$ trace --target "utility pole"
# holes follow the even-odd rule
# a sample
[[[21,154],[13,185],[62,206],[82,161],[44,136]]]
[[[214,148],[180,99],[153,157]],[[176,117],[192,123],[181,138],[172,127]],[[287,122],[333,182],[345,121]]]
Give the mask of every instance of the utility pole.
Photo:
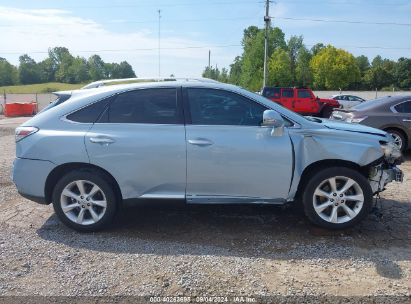
[[[161,15],[161,11],[159,8],[158,13],[158,77],[161,77],[161,63],[160,58],[161,60],[160,46],[161,48],[160,39],[160,35]]]
[[[266,11],[264,18],[265,26],[265,32],[264,51],[264,67],[263,74],[264,72],[263,79],[263,87],[267,86],[266,85],[267,79],[268,65],[267,67],[268,53],[268,37],[270,24],[269,7],[270,0],[266,0],[266,1],[265,5]]]
[[[208,69],[210,70],[211,55],[211,50],[209,50],[208,59]]]

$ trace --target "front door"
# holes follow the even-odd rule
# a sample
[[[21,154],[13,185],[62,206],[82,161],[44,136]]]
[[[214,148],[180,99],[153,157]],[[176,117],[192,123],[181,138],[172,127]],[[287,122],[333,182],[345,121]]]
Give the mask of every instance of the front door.
[[[222,90],[205,88],[187,88],[184,95],[187,111],[186,115],[187,165],[187,184],[186,195],[188,203],[218,203],[267,202],[272,203],[283,202],[287,196],[290,185],[293,165],[291,142],[286,128],[282,136],[271,136],[271,128],[261,127],[263,111],[267,108],[254,101],[235,93]]]
[[[312,96],[311,91],[307,89],[297,89],[297,96],[295,102],[295,107],[293,110],[299,113],[319,113],[319,110],[320,111],[318,102],[315,101],[315,96]]]

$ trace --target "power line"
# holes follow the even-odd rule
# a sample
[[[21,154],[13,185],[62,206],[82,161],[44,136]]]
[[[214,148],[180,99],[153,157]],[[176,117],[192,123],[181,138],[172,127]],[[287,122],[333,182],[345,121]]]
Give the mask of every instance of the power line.
[[[352,20],[341,20],[306,18],[282,17],[275,17],[276,19],[294,21],[310,21],[314,22],[335,23],[360,24],[372,25],[393,26],[411,26],[411,23],[389,22],[372,22]],[[219,21],[246,20],[256,20],[256,17],[244,16],[246,17],[216,18],[210,18],[188,19],[162,19],[163,21],[176,23],[195,22],[215,21]],[[125,24],[132,24],[155,23],[159,20],[142,20],[130,21],[132,20],[117,21],[105,21],[104,23],[86,22],[74,22],[78,25],[84,25]],[[73,25],[74,21],[73,23],[60,23],[56,24],[50,23],[19,24],[15,25],[5,24],[0,24],[0,27],[10,27],[14,28],[19,27],[47,26],[58,26]]]
[[[390,25],[407,26],[411,26],[411,23],[388,22],[369,22],[365,21],[349,20],[341,20],[321,19],[313,19],[303,18],[283,17],[275,17],[275,18],[284,20],[303,21],[323,22],[332,23],[342,23],[357,24],[378,25]]]
[[[75,50],[71,52],[75,53],[89,53],[118,52],[123,52],[146,51],[158,51],[158,47],[156,48],[144,48],[122,49],[113,49],[91,50]],[[197,46],[172,47],[162,47],[161,50],[175,50],[194,49],[221,48],[236,47],[243,46],[240,44],[229,44],[229,45]],[[38,51],[26,52],[10,51],[6,51],[4,52],[0,51],[0,54],[14,55],[25,54],[25,53],[30,54],[44,54],[49,52],[47,51]]]
[[[158,23],[158,20],[139,20],[133,21],[129,20],[117,21],[106,21],[102,23],[92,22],[94,21],[88,22],[83,22],[61,23],[56,24],[50,23],[45,23],[23,24],[18,24],[14,25],[6,24],[0,24],[0,27],[13,27],[11,28],[20,27],[31,27],[39,25],[42,26],[63,26],[76,24],[79,25],[93,25],[116,24],[133,24],[154,23]],[[258,18],[254,17],[247,16],[245,17],[235,17],[227,18],[228,17],[221,18],[211,18],[189,19],[162,19],[162,21],[179,23],[190,22],[194,22],[217,21],[221,21],[244,20],[255,20]]]
[[[245,0],[246,1],[237,0],[232,1],[212,1],[202,2],[194,1],[178,3],[161,3],[163,4],[155,3],[149,4],[145,3],[135,4],[129,4],[109,5],[87,6],[65,6],[57,8],[59,9],[90,9],[121,8],[145,7],[155,7],[160,5],[162,7],[168,7],[191,6],[199,6],[203,5],[207,6],[214,5],[221,5],[244,4],[254,4],[256,3],[251,1]],[[48,9],[58,9],[56,8],[45,8]],[[35,8],[38,9],[45,9],[43,8]]]
[[[73,53],[108,53],[123,52],[146,51],[158,51],[158,48],[135,48],[131,49],[112,49],[90,50],[73,50]],[[171,47],[162,47],[161,50],[173,50],[196,49],[205,49],[222,48],[241,47],[241,44],[230,44],[226,45],[217,45],[209,46],[211,45],[195,46]],[[395,50],[411,50],[411,47],[394,47],[372,46],[364,46],[342,45],[334,45],[334,46],[342,48],[372,49]],[[0,54],[6,55],[10,55],[33,54],[47,54],[49,51],[34,51],[30,52],[18,51],[0,51]],[[314,44],[306,44],[306,46],[314,46]]]

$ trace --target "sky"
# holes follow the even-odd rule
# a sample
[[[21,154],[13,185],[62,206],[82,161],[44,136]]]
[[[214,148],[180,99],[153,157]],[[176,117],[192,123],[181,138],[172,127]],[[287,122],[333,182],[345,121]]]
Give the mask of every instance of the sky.
[[[251,25],[264,27],[265,0],[122,0],[118,1],[90,0],[40,0],[34,1],[0,0],[0,56],[18,65],[18,57],[26,53],[37,61],[46,58],[48,48],[58,46],[66,46],[72,54],[88,58],[93,54],[99,54],[105,62],[119,62],[126,60],[131,64],[138,77],[167,77],[173,74],[177,77],[200,77],[204,67],[208,65],[208,54],[211,50],[211,66],[229,67],[235,57],[242,54],[241,41],[244,29]],[[411,57],[411,0],[275,0],[270,3],[270,14],[273,26],[281,27],[288,40],[291,35],[302,35],[308,48],[319,42],[342,48],[356,55],[366,55],[371,59],[377,55],[395,60],[401,57]],[[159,67],[158,46],[159,25],[158,10],[161,10],[160,27],[160,70]],[[327,22],[314,20],[342,21],[344,22]]]

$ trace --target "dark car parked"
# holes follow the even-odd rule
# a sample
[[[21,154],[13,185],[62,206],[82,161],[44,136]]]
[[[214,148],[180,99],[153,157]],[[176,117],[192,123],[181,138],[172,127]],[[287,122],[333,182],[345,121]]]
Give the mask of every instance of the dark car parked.
[[[411,95],[405,96],[390,96],[368,101],[347,110],[345,109],[339,109],[334,111],[329,119],[345,121],[349,123],[358,123],[383,130],[391,134],[394,138],[396,143],[400,148],[403,151],[411,148]]]

